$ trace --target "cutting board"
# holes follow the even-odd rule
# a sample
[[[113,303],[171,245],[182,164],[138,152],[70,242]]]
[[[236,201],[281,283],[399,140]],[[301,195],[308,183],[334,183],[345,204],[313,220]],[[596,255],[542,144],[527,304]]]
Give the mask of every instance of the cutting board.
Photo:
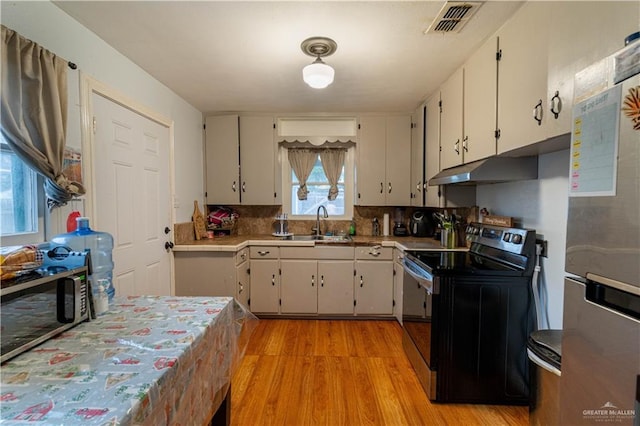
[[[194,200],[194,211],[192,216],[192,220],[194,224],[195,237],[196,241],[207,237],[207,231],[203,214],[200,210],[197,200]]]

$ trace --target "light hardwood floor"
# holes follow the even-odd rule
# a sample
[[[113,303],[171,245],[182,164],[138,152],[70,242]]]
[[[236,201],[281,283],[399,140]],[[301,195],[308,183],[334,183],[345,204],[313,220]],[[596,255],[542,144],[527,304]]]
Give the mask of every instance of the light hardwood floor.
[[[426,396],[403,351],[401,343],[401,327],[394,321],[282,320],[263,320],[259,321],[246,350],[245,356],[235,373],[232,383],[231,426],[286,425],[300,426],[307,425],[379,425],[383,426],[418,425],[528,425],[528,407],[508,406],[441,404],[431,403]]]

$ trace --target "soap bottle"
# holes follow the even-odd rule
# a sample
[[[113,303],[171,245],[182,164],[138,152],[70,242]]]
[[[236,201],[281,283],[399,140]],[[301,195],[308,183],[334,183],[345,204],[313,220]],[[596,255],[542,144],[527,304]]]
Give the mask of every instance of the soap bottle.
[[[356,235],[356,231],[355,222],[354,218],[352,218],[349,228],[349,234],[350,236],[354,236]]]
[[[372,221],[372,235],[374,236],[378,236],[380,235],[380,231],[379,224],[377,217],[374,217]]]

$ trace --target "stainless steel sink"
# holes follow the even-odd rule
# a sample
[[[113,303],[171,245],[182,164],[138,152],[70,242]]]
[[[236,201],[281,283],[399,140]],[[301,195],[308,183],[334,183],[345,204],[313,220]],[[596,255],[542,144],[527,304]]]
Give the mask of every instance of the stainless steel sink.
[[[352,238],[349,236],[339,236],[317,235],[294,235],[286,238],[286,240],[299,241],[315,241],[325,243],[348,243],[352,242]]]

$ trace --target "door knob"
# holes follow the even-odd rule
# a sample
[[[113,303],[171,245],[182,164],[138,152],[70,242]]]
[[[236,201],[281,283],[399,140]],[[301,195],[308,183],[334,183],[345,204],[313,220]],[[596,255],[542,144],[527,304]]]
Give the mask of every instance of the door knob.
[[[164,229],[164,233],[167,234],[171,232],[171,229],[169,227],[165,227]]]

